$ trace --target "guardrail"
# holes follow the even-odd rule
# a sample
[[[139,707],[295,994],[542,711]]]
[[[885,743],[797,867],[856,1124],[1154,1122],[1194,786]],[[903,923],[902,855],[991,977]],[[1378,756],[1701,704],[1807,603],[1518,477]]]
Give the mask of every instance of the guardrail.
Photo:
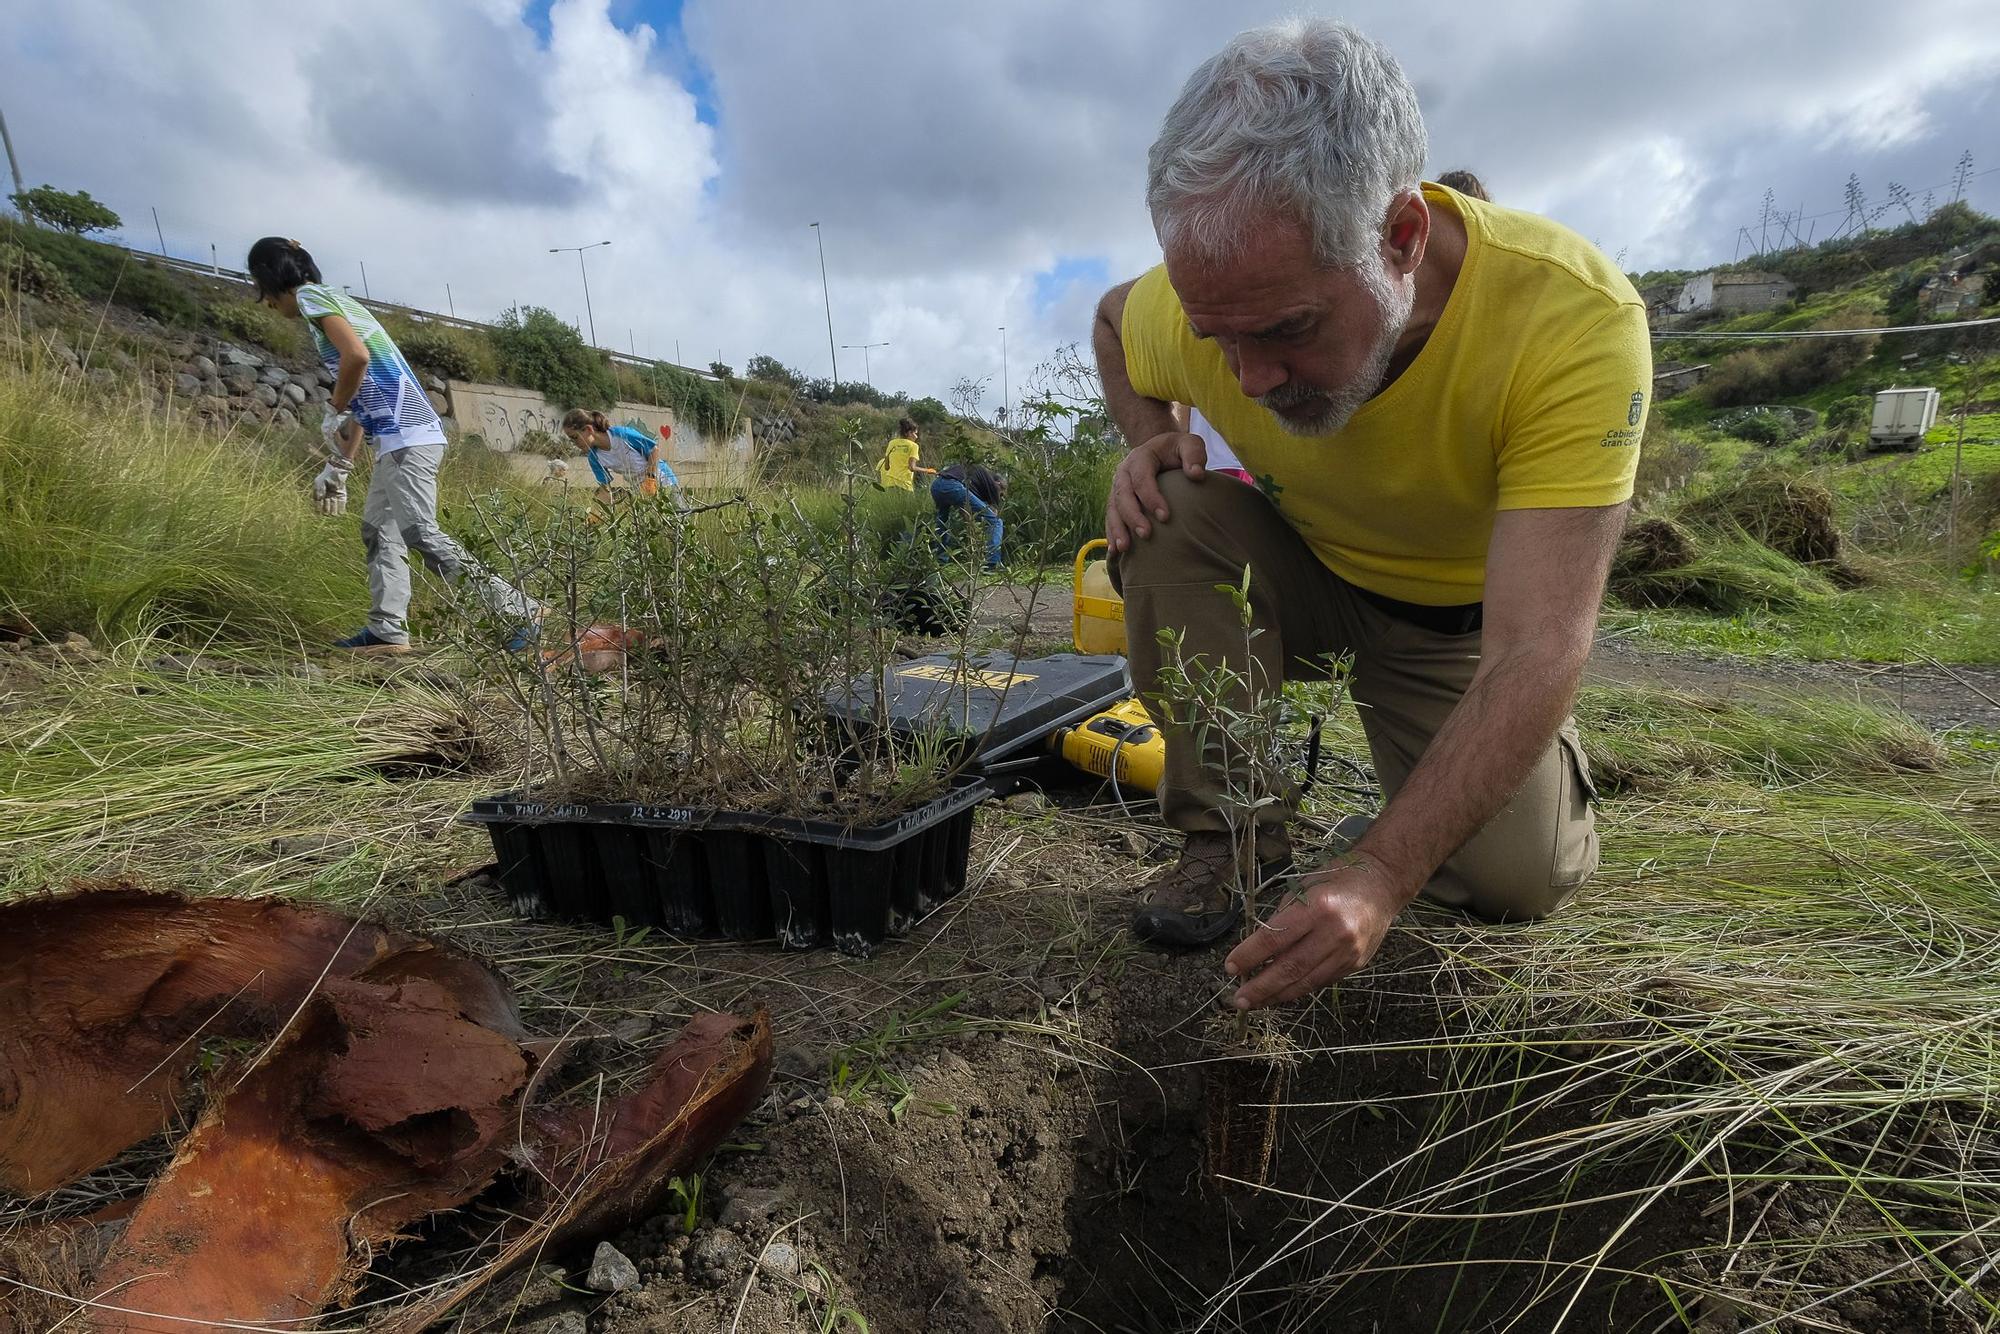
[[[140,261],[192,275],[248,287],[253,283],[246,272],[141,250],[114,242],[106,242]],[[376,313],[392,313],[420,322],[485,333],[497,330],[492,324],[367,297],[355,296],[355,300]],[[675,370],[711,381],[718,378],[705,368],[694,368],[663,360],[599,348],[612,362],[640,369],[661,368]]]

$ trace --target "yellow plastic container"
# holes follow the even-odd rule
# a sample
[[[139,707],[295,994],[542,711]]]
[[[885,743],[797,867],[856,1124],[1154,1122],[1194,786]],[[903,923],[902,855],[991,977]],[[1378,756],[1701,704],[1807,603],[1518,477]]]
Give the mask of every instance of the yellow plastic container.
[[[1088,654],[1124,654],[1127,648],[1123,600],[1112,585],[1105,559],[1090,559],[1094,552],[1109,549],[1106,540],[1099,537],[1085,544],[1076,557],[1073,584],[1073,639],[1078,652]]]

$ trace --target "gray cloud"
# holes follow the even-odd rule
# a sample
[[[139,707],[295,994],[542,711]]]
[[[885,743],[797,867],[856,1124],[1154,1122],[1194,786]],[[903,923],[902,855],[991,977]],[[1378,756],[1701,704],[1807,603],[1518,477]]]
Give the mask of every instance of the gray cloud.
[[[459,312],[486,316],[520,300],[584,321],[575,261],[546,248],[612,238],[590,261],[600,340],[701,363],[768,352],[817,374],[828,369],[818,267],[809,221],[824,222],[838,342],[891,341],[873,360],[876,382],[941,395],[964,375],[999,375],[999,324],[1008,326],[1015,375],[1089,330],[1089,284],[1051,292],[1035,278],[1067,261],[1100,261],[1115,279],[1157,258],[1141,197],[1144,155],[1161,115],[1187,73],[1239,26],[1290,12],[1291,0],[1228,7],[1190,0],[930,6],[773,0],[690,0],[684,31],[649,40],[634,30],[632,4],[557,0],[546,47],[521,20],[519,0],[356,0],[274,21],[255,0],[194,0],[170,8],[131,0],[1,1],[0,90],[30,177],[88,188],[120,209],[150,246],[147,206],[159,205],[172,249],[233,259],[265,231],[305,236],[338,279],[358,283],[363,259],[376,294],[439,307],[450,282]],[[2000,167],[2000,35],[1974,0],[1755,6],[1699,0],[1672,7],[1556,0],[1530,7],[1413,6],[1374,0],[1337,11],[1392,46],[1422,92],[1437,168],[1472,166],[1505,201],[1551,214],[1639,268],[1727,260],[1768,185],[1784,208],[1835,209],[1850,170],[1880,199],[1888,179],[1919,188],[1945,179],[1962,149]],[[687,86],[696,70],[707,79],[716,126],[700,125]],[[1975,182],[1973,201],[2000,212],[2000,173]]]

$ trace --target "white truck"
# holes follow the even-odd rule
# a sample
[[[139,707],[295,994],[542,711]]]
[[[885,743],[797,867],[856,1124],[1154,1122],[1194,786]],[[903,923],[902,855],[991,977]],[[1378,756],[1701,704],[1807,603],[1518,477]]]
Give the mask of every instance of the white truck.
[[[1868,442],[1871,450],[1914,450],[1920,446],[1926,433],[1935,422],[1939,405],[1939,391],[1934,388],[1892,388],[1877,392]]]

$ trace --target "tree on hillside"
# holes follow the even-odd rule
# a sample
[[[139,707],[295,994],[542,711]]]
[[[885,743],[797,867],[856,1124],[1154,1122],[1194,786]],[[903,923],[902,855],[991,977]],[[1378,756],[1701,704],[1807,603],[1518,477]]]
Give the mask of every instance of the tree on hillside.
[[[120,216],[90,195],[88,191],[66,192],[46,184],[10,195],[11,200],[24,216],[43,225],[78,236],[94,232],[115,230],[123,223]]]
[[[605,354],[587,345],[576,329],[545,308],[516,306],[503,314],[491,336],[498,355],[501,374],[512,383],[537,390],[561,407],[606,407],[616,397],[616,383]]]
[[[950,419],[950,413],[943,403],[933,396],[928,396],[912,401],[908,407],[908,415],[922,427],[928,430],[941,426]]]

